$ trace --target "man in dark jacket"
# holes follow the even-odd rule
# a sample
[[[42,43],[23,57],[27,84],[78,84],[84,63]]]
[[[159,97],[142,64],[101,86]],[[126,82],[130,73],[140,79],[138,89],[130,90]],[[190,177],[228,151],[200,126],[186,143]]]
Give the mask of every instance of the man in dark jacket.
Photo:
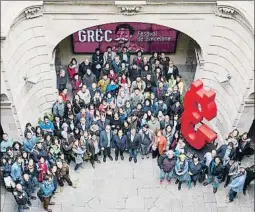
[[[169,64],[166,69],[165,74],[165,78],[166,76],[167,81],[171,78],[171,74],[172,76],[173,74],[175,81],[178,75],[179,75],[179,71],[177,67],[174,65],[173,60],[172,62],[170,59]]]
[[[107,125],[105,129],[105,130],[100,133],[100,143],[101,149],[103,152],[103,161],[106,162],[106,157],[108,156],[110,160],[114,160],[113,159],[111,155],[111,150],[112,144],[113,134],[111,130],[111,126],[109,125]]]
[[[126,148],[127,150],[127,139],[126,135],[123,135],[123,130],[121,129],[120,128],[117,135],[114,135],[113,140],[113,147],[115,150],[115,158],[116,162],[118,159],[119,153],[122,161],[123,159],[124,161],[124,158],[123,154],[125,150]]]
[[[87,69],[90,69],[91,68],[91,64],[87,58],[79,65],[78,73],[81,78],[81,80],[86,73],[87,73]]]
[[[171,149],[164,154],[159,157],[158,161],[158,165],[160,169],[160,184],[166,179],[169,184],[171,183],[171,179],[173,174],[174,166],[175,168],[176,158],[174,157],[174,153]]]
[[[24,192],[25,190],[28,196],[28,204],[31,204],[30,199],[32,200],[36,200],[36,197],[31,194],[35,192],[35,188],[33,184],[31,176],[26,173],[24,175],[23,173],[23,178],[21,182],[21,184],[23,188]]]
[[[208,176],[207,181],[203,183],[204,186],[209,185],[207,184],[213,183],[213,193],[216,193],[219,185],[219,179],[221,179],[224,171],[224,168],[222,164],[221,160],[219,156],[216,156],[211,162],[209,166],[209,172]]]
[[[236,151],[235,147],[234,149],[234,144],[231,142],[229,142],[228,145],[224,144],[220,146],[220,148],[216,150],[217,154],[221,159],[223,162],[224,167],[230,159],[235,159]]]
[[[47,156],[47,151],[45,147],[42,142],[43,141],[38,141],[40,142],[37,142],[35,147],[32,150],[30,154],[30,157],[35,161],[33,162],[37,163],[39,162],[39,158],[42,157],[46,158]]]
[[[144,159],[144,157],[150,158],[149,157],[149,151],[150,153],[149,149],[152,144],[154,140],[154,136],[155,136],[153,131],[150,129],[149,128],[148,124],[145,124],[141,130],[140,129],[139,133],[141,137],[141,158]]]
[[[72,160],[72,150],[74,138],[75,137],[71,134],[67,134],[67,132],[63,131],[62,130],[62,134],[61,132],[63,139],[61,141],[61,149],[64,154],[68,164],[70,164]]]
[[[183,107],[181,106],[180,102],[177,102],[173,105],[172,105],[171,109],[172,115],[178,115],[180,117],[183,111]]]
[[[83,77],[82,79],[83,79],[82,81],[84,85],[86,85],[89,89],[92,88],[92,84],[97,82],[95,74],[94,74],[90,71],[92,70],[88,68],[86,73]]]
[[[92,71],[95,75],[98,82],[99,80],[99,79],[103,65],[104,61],[103,56],[103,54],[101,53],[99,48],[96,48],[95,52],[92,56]]]
[[[29,207],[26,205],[30,205],[31,207],[31,202],[30,202],[27,194],[25,190],[24,191],[21,184],[17,184],[16,187],[16,188],[13,193],[15,199],[18,205],[18,212],[23,211],[23,209],[28,210],[29,210]]]
[[[120,56],[120,60],[125,62],[125,64],[127,67],[130,63],[130,54],[127,50],[127,48],[125,45],[122,49],[122,50],[118,55]]]
[[[199,161],[199,158],[197,154],[194,154],[192,158],[192,161],[189,162],[189,174],[191,179],[191,183],[192,181],[195,187],[196,185],[196,183],[202,170],[205,166]]]
[[[132,128],[130,132],[131,133],[127,133],[127,137],[128,147],[130,157],[129,158],[129,162],[131,162],[133,157],[135,163],[137,163],[137,151],[140,145],[140,141],[141,139],[140,135],[136,132],[136,128]]]
[[[59,91],[60,94],[66,87],[67,81],[67,76],[65,70],[62,69],[58,75],[57,76],[57,87]]]
[[[58,181],[58,182],[60,186],[60,190],[62,193],[63,189],[64,183],[65,180],[68,184],[68,185],[74,187],[72,188],[76,188],[76,187],[73,183],[70,178],[69,171],[69,165],[66,163],[60,160],[58,160],[56,161],[57,169],[56,174]]]
[[[129,73],[129,77],[131,81],[132,82],[136,80],[138,76],[139,78],[141,75],[141,71],[139,70],[137,65],[136,64],[132,64],[134,65],[130,66]]]
[[[60,121],[60,116],[56,115],[55,117],[54,115],[53,127],[54,125],[54,135],[58,137],[59,139],[61,136],[61,129],[62,131],[61,127],[63,123],[61,119]]]
[[[105,127],[110,124],[110,120],[106,119],[105,115],[103,114],[101,114],[100,119],[101,120],[97,120],[97,125],[99,126],[99,130],[101,131],[105,130]]]

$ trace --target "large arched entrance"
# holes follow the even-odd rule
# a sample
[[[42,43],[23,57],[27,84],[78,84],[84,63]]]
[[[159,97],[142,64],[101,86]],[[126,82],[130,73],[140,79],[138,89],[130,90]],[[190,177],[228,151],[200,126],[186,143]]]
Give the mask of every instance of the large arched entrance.
[[[155,24],[135,22],[131,22],[135,26],[137,31],[131,36],[135,37],[132,41],[133,44],[139,42],[139,39],[165,39],[169,38],[169,43],[171,38],[171,45],[166,42],[155,42],[151,41],[140,42],[141,45],[146,47],[143,51],[143,56],[149,58],[150,58],[155,51],[160,55],[161,52],[165,53],[174,63],[177,66],[184,81],[185,86],[184,90],[186,91],[195,78],[196,70],[199,69],[200,61],[202,58],[200,45],[195,40],[188,35],[184,33],[174,29]],[[105,24],[82,29],[68,36],[59,42],[54,49],[55,59],[55,66],[57,74],[59,73],[60,69],[66,70],[72,58],[75,58],[78,62],[78,64],[82,63],[85,59],[92,61],[92,55],[97,47],[102,46],[101,51],[105,53],[107,45],[114,47],[115,43],[114,42],[112,33],[115,33],[116,22],[109,24]],[[83,40],[79,41],[77,37],[79,33],[86,39],[86,37],[91,35],[86,34],[87,30],[91,30],[94,34],[100,27],[110,32],[109,38],[103,41],[103,33],[101,42],[96,40],[96,33],[91,36],[91,40]],[[136,55],[138,50],[138,48],[131,53],[131,62]],[[147,36],[141,33],[152,33],[146,37]],[[171,33],[175,33],[173,38],[171,37]],[[123,24],[130,24],[130,22],[126,22]],[[118,53],[118,50],[112,50]],[[167,47],[163,48],[165,44]],[[169,35],[169,37],[163,35]]]

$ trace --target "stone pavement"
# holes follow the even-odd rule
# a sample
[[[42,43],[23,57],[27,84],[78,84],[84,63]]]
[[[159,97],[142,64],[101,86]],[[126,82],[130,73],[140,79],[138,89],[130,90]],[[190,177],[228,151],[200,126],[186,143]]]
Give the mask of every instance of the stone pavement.
[[[224,189],[222,184],[216,194],[213,194],[211,184],[205,187],[199,184],[189,190],[185,183],[180,192],[174,182],[168,186],[166,182],[161,186],[158,179],[159,171],[155,160],[147,159],[143,160],[139,158],[136,165],[133,161],[128,163],[128,155],[125,155],[125,161],[111,161],[107,160],[106,163],[97,164],[94,170],[89,163],[84,162],[84,169],[80,169],[80,173],[74,172],[72,163],[71,177],[78,187],[77,189],[65,185],[63,193],[57,193],[53,200],[57,205],[49,207],[55,212],[172,212],[226,212],[230,211],[241,212],[254,212],[254,184],[251,184],[247,191],[246,197],[240,193],[233,203],[228,204],[224,201],[227,199],[227,189]],[[17,212],[17,207],[13,196],[2,188],[1,193],[1,212]],[[38,200],[32,201],[33,207],[28,211],[35,212],[43,212],[42,203]],[[254,161],[254,157],[244,159],[243,165],[250,165]]]

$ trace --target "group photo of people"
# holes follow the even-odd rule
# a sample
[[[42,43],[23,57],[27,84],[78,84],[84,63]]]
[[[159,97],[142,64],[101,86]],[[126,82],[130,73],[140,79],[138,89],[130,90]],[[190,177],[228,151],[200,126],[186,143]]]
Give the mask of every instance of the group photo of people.
[[[135,164],[142,160],[154,160],[160,169],[159,184],[174,184],[180,191],[184,185],[190,189],[200,183],[204,186],[212,185],[212,192],[216,194],[218,187],[222,184],[228,191],[228,201],[233,202],[238,193],[246,194],[247,187],[255,178],[255,166],[247,168],[242,166],[242,159],[254,154],[254,143],[247,132],[240,132],[236,128],[225,137],[222,145],[215,146],[213,150],[202,155],[196,154],[188,155],[189,147],[181,133],[181,119],[183,111],[183,99],[188,86],[182,76],[182,71],[175,65],[173,60],[164,53],[155,52],[150,56],[144,55],[143,51],[137,51],[133,57],[125,46],[118,52],[114,52],[110,45],[105,53],[96,48],[91,60],[87,58],[79,62],[73,57],[66,69],[62,68],[57,75],[57,88],[59,92],[58,98],[52,106],[51,115],[45,115],[37,126],[30,123],[26,123],[23,142],[13,141],[12,136],[5,131],[1,143],[1,170],[2,180],[6,189],[12,193],[18,205],[18,211],[29,210],[36,198],[40,199],[46,211],[51,212],[50,206],[55,204],[51,198],[59,192],[63,192],[65,184],[75,189],[77,186],[70,175],[70,164],[74,163],[74,171],[78,173],[87,165],[94,169],[107,163],[112,163],[116,161],[127,161]]]

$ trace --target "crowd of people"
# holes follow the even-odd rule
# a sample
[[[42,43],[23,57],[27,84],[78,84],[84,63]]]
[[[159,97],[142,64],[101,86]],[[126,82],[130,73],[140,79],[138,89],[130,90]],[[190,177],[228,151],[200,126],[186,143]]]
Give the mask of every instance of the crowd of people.
[[[25,127],[23,142],[14,141],[5,132],[1,141],[2,171],[5,187],[12,192],[19,206],[19,210],[28,209],[32,204],[31,200],[40,198],[46,211],[51,211],[49,205],[56,204],[50,200],[58,191],[62,192],[65,182],[70,186],[76,188],[70,177],[69,171],[71,162],[75,163],[74,170],[79,173],[79,169],[83,168],[84,161],[89,161],[93,169],[102,162],[124,160],[128,154],[128,161],[136,163],[140,160],[146,160],[151,157],[156,159],[160,170],[160,185],[166,179],[169,184],[174,178],[179,190],[185,181],[190,189],[198,181],[204,185],[212,184],[215,194],[220,183],[224,181],[224,187],[229,187],[229,202],[233,201],[237,193],[242,191],[245,193],[247,187],[254,178],[254,167],[245,170],[240,164],[244,156],[253,154],[253,150],[250,146],[251,141],[246,132],[240,136],[238,130],[234,130],[226,137],[225,144],[201,157],[195,154],[190,158],[187,154],[188,149],[181,132],[180,120],[183,110],[182,103],[185,87],[180,72],[171,59],[164,54],[154,53],[149,59],[139,50],[133,59],[125,46],[119,53],[113,52],[110,46],[104,54],[96,49],[91,62],[87,59],[78,65],[76,58],[72,59],[66,70],[62,69],[58,75],[57,82],[59,97],[52,107],[53,121],[47,115],[37,127],[28,122]],[[68,98],[67,82],[71,81],[73,98]],[[37,197],[32,194],[37,191]]]

